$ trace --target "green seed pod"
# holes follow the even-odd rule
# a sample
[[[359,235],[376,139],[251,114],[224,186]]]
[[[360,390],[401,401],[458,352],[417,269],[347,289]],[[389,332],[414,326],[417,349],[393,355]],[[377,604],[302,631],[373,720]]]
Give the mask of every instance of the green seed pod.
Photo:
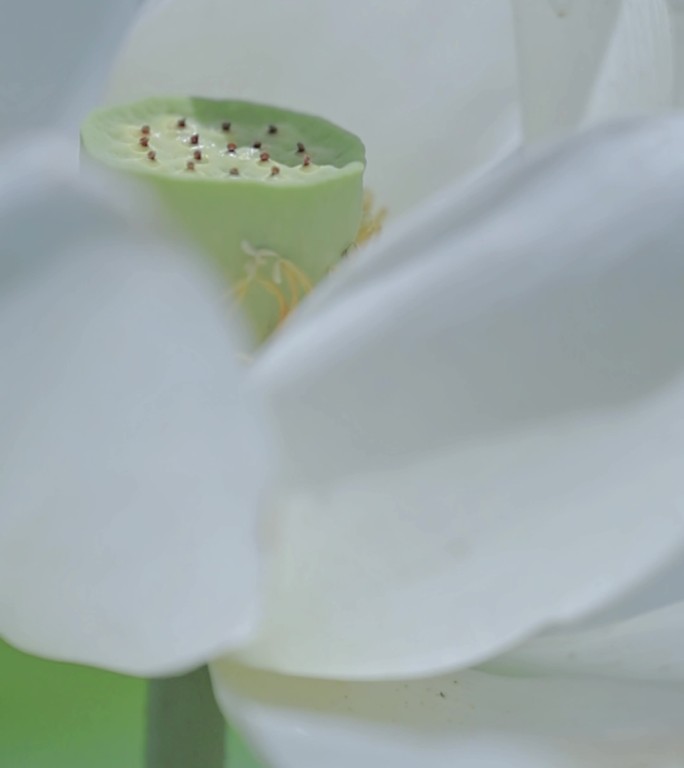
[[[81,128],[82,149],[96,161],[150,183],[177,221],[212,256],[232,286],[234,299],[244,310],[258,343],[264,340],[299,302],[309,290],[331,270],[354,241],[362,220],[365,149],[358,137],[318,117],[240,101],[219,101],[197,98],[153,98],[132,104],[100,109],[92,113]]]

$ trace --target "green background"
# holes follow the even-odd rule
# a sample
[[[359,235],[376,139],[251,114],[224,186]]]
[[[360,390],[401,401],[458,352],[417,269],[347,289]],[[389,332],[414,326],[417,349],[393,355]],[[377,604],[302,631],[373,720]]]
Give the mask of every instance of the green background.
[[[23,654],[0,642],[0,767],[5,768],[143,768],[144,733],[145,683],[140,680],[77,666],[44,661]],[[229,764],[231,768],[259,768],[259,764],[250,756],[246,746],[232,733],[229,742]]]

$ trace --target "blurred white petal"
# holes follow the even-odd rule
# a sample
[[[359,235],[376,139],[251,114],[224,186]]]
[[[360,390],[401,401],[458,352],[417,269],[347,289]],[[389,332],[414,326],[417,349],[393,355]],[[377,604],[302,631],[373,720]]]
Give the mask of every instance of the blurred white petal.
[[[673,54],[675,63],[674,86],[674,97],[675,105],[680,109],[684,104],[684,0],[668,0],[671,16]]]
[[[500,0],[392,0],[349,0],[343,3],[314,0],[253,0],[243,4],[222,0],[158,0],[150,5],[131,35],[113,75],[112,98],[125,101],[158,93],[187,93],[258,101],[319,114],[361,135],[368,149],[368,184],[394,215],[454,178],[509,151],[518,143],[516,70],[512,16],[508,2]]]
[[[0,392],[0,633],[14,644],[36,653],[139,673],[157,673],[188,666],[244,640],[251,627],[258,587],[257,507],[271,464],[253,402],[245,394],[232,336],[226,326],[225,299],[200,268],[169,242],[158,241],[102,196],[100,189],[59,166],[65,148],[44,138],[19,157],[5,154],[0,189],[0,229],[4,235],[0,266],[0,348],[4,351]]]
[[[126,27],[140,4],[140,0],[16,0],[3,3],[0,54],[0,141],[11,140],[24,151],[26,132],[62,120],[77,137],[77,126],[85,111],[94,105]]]
[[[349,683],[306,680],[257,672],[225,662],[213,666],[215,691],[225,713],[256,747],[271,768],[386,766],[394,768],[579,768],[681,768],[684,753],[684,693],[680,690],[619,682],[504,678],[473,672],[425,680],[385,683]]]
[[[272,401],[289,458],[270,531],[274,549],[269,603],[263,633],[242,657],[257,665],[314,676],[380,677],[422,674],[483,661],[551,623],[575,620],[627,590],[681,548],[683,535],[681,454],[684,450],[684,223],[684,120],[673,119],[656,123],[617,126],[562,145],[523,166],[493,174],[479,186],[390,230],[372,253],[330,278],[331,289],[292,320],[252,369],[253,382]]]
[[[672,47],[671,26],[666,0],[623,0],[622,10],[608,49],[605,53],[600,76],[595,84],[583,123],[583,127],[594,125],[613,119],[634,116],[663,114],[672,110],[674,93],[674,55]]]
[[[525,674],[558,673],[599,677],[622,677],[634,680],[661,681],[667,682],[684,681],[684,601],[627,620],[580,631],[555,632],[531,641],[498,659],[491,665],[492,669]]]
[[[514,0],[525,133],[529,140],[614,118],[661,112],[671,108],[673,95],[673,64],[670,23],[665,0],[519,0]]]

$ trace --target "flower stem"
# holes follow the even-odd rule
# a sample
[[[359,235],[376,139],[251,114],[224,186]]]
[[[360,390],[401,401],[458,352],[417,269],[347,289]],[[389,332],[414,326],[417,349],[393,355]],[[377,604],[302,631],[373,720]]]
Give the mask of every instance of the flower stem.
[[[225,739],[226,733],[226,723],[215,702],[207,666],[181,676],[150,681],[148,691],[146,763],[147,768],[223,768],[226,751]]]

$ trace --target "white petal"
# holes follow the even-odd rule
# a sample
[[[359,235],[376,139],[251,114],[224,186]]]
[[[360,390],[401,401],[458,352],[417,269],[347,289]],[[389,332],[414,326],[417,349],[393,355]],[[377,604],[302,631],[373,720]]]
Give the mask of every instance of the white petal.
[[[257,588],[258,551],[255,532],[258,501],[270,464],[253,403],[245,394],[232,336],[226,325],[224,299],[202,270],[175,248],[152,237],[108,201],[94,185],[75,178],[56,164],[65,147],[43,140],[20,158],[3,157],[0,214],[3,247],[0,263],[0,347],[4,354],[0,387],[0,633],[17,646],[39,654],[146,674],[185,667],[243,640],[251,625]]]
[[[674,76],[674,100],[676,107],[681,108],[684,104],[684,0],[668,0],[671,14],[672,40],[675,69]]]
[[[420,674],[479,662],[553,622],[572,621],[626,590],[683,545],[681,454],[684,449],[684,219],[684,120],[674,120],[616,127],[564,145],[519,168],[503,170],[460,198],[460,191],[388,232],[375,250],[330,281],[333,287],[295,317],[252,369],[253,381],[272,401],[289,458],[271,530],[275,548],[268,619],[260,639],[243,656],[252,663],[308,675],[376,677]]]
[[[190,93],[265,102],[322,115],[359,134],[367,145],[369,163],[368,184],[392,213],[398,213],[457,176],[508,151],[518,143],[516,78],[512,20],[509,4],[500,0],[392,0],[348,0],[342,3],[313,0],[252,0],[244,4],[217,0],[164,0],[153,4],[131,36],[113,77],[112,98],[123,101],[156,93]]]
[[[684,632],[684,557],[679,556],[621,599],[571,628],[549,632],[544,636],[532,640],[489,664],[487,669],[532,673],[543,673],[581,675],[594,675],[635,679],[671,681],[675,679],[684,679],[684,649],[681,639]]]
[[[496,660],[490,667],[495,670],[527,674],[551,673],[588,676],[621,677],[636,680],[665,681],[684,680],[684,601],[625,621],[576,632],[555,632],[533,640]]]
[[[680,552],[678,556],[660,568],[649,578],[641,582],[638,587],[629,591],[618,600],[611,603],[595,614],[589,616],[577,626],[584,628],[594,627],[629,620],[647,613],[670,607],[679,602],[684,602],[684,555]]]
[[[96,93],[100,90],[118,43],[141,0],[18,0],[3,4],[0,53],[0,141],[11,138],[16,146],[23,146],[23,133],[33,128],[45,126],[59,119],[65,121],[70,130],[75,130],[85,108],[91,106]]]
[[[515,0],[523,110],[526,136],[531,139],[614,118],[661,112],[671,107],[673,92],[673,63],[667,0]]]
[[[617,118],[632,116],[662,114],[672,110],[674,91],[674,60],[671,25],[667,9],[667,0],[623,0],[622,9],[615,32],[605,53],[600,76],[595,84],[583,123],[585,127]]]
[[[684,693],[681,689],[610,682],[505,678],[474,672],[435,679],[386,683],[350,683],[314,681],[260,673],[225,662],[213,667],[215,691],[225,713],[272,768],[387,766],[394,768],[595,768],[680,768],[684,763]]]

